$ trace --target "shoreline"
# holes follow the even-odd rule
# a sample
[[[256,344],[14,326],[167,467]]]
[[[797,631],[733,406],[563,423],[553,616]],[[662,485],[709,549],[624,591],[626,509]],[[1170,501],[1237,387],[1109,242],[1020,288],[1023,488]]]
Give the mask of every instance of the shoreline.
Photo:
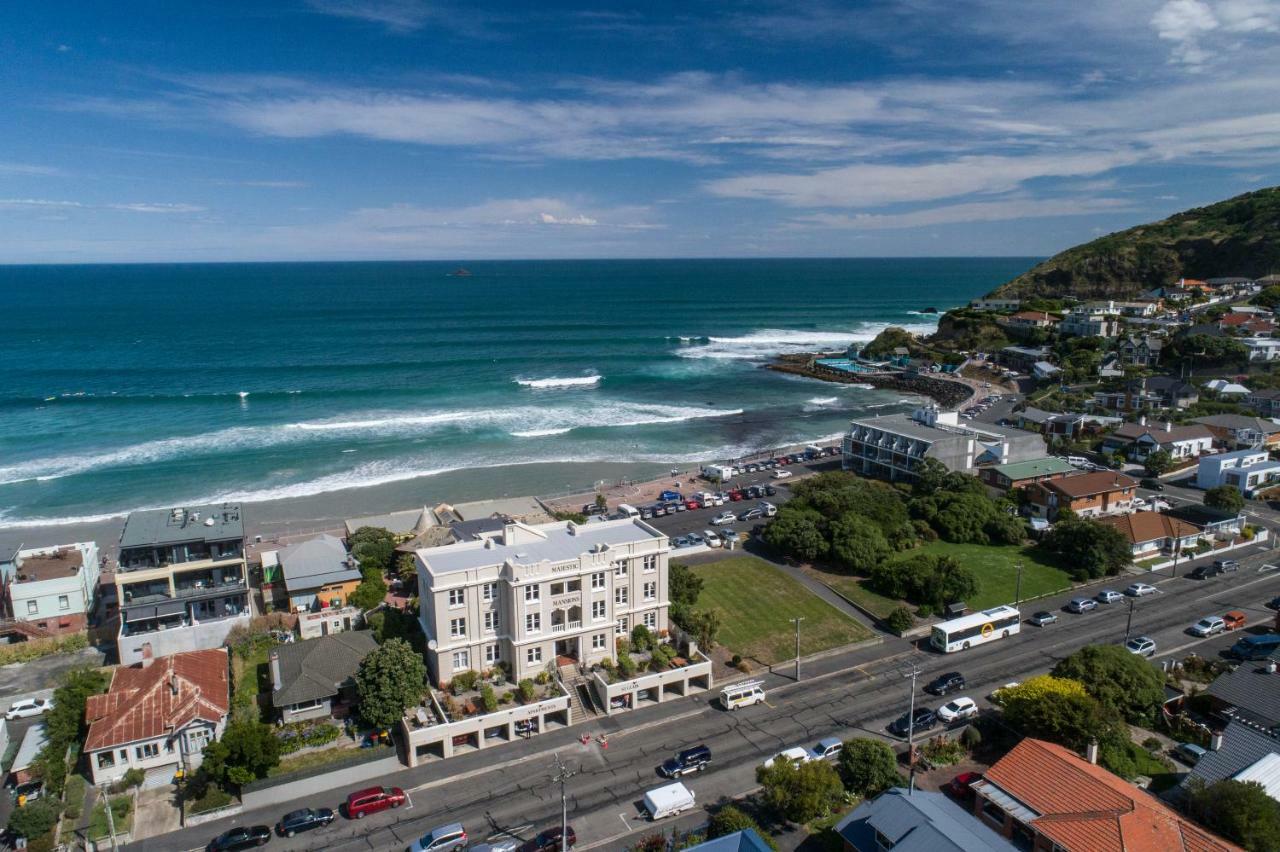
[[[843,353],[817,353],[778,354],[773,362],[765,365],[765,369],[837,384],[866,384],[877,388],[901,391],[931,398],[942,407],[949,410],[957,409],[977,393],[976,388],[959,379],[944,378],[940,376],[892,371],[857,373],[850,373],[820,368],[814,365],[814,359],[822,357],[840,357]]]

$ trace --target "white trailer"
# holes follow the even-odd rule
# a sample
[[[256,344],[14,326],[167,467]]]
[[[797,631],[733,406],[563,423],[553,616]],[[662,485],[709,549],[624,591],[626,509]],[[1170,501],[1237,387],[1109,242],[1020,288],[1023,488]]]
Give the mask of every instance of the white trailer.
[[[648,813],[651,820],[657,820],[693,809],[696,805],[694,794],[680,782],[671,784],[648,791],[644,797],[644,808]]]
[[[723,483],[733,479],[735,475],[733,467],[728,465],[705,465],[702,470],[703,476],[709,480]]]

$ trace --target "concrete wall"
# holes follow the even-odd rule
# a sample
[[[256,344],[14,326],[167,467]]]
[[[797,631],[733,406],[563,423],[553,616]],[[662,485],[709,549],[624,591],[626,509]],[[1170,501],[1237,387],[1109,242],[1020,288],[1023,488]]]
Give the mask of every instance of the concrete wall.
[[[412,768],[434,759],[443,759],[453,756],[461,747],[473,750],[488,748],[514,741],[520,736],[516,729],[518,723],[536,721],[538,734],[547,732],[550,722],[562,728],[573,724],[569,696],[561,685],[562,695],[527,705],[517,706],[452,722],[419,727],[407,718],[402,721],[408,764]],[[430,719],[446,718],[432,697],[433,708],[427,714]],[[489,739],[484,734],[498,729],[499,736]],[[465,744],[454,742],[466,738]]]
[[[363,614],[357,607],[344,607],[340,609],[332,609],[316,612],[299,614],[298,625],[302,640],[343,632],[349,623],[351,629],[359,628],[363,623]]]
[[[181,652],[209,649],[220,647],[224,644],[228,633],[236,626],[248,624],[251,619],[249,611],[240,615],[196,624],[191,626],[118,637],[117,644],[121,664],[128,665],[141,661],[143,644],[150,643],[155,657],[167,656]]]
[[[605,708],[606,714],[612,715],[636,708],[637,704],[647,701],[657,703],[703,691],[709,691],[712,687],[712,663],[702,653],[694,651],[696,661],[682,668],[653,673],[610,684],[597,671],[591,682],[591,687],[599,704]],[[641,698],[641,693],[647,693],[648,698]],[[614,706],[615,701],[623,706]]]
[[[284,783],[288,785],[288,798],[316,796],[318,802],[333,798],[334,791],[367,786],[370,780],[401,770],[405,767],[395,755],[379,760],[358,764],[311,777],[299,779],[285,779]],[[248,790],[241,795],[244,810],[251,810],[278,804],[281,792],[275,787]]]

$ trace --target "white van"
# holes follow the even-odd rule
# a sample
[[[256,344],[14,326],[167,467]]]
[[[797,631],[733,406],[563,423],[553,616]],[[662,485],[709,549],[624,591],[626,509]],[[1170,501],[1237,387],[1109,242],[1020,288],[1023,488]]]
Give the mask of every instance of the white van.
[[[617,510],[617,516],[624,518],[637,518],[640,516],[640,512],[634,507],[628,504],[623,503],[618,505]]]
[[[733,710],[765,702],[766,694],[762,686],[764,682],[763,680],[752,680],[731,685],[722,689],[720,696],[722,706],[727,710]]]
[[[642,805],[652,821],[679,814],[692,809],[696,806],[694,794],[681,783],[677,782],[646,792]]]
[[[1082,467],[1089,463],[1086,458],[1078,456],[1068,456],[1066,459],[1068,463],[1076,467]]]

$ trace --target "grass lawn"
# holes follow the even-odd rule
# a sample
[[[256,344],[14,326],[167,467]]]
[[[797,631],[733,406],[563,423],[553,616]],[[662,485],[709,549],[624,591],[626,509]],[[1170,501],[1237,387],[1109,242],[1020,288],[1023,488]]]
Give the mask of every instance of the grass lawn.
[[[111,797],[112,809],[114,820],[114,827],[116,834],[124,834],[131,831],[133,819],[133,796],[127,793]],[[94,807],[87,830],[87,834],[90,839],[107,837],[110,833],[110,825],[107,818],[105,804],[100,798]]]
[[[870,638],[870,631],[821,599],[773,565],[754,557],[740,556],[691,567],[692,572],[705,582],[696,606],[718,610],[723,621],[718,641],[734,653],[768,664],[793,659],[795,651],[793,617],[804,617],[801,627],[801,655],[807,655]]]
[[[270,645],[262,644],[251,652],[248,656],[234,655],[232,664],[233,682],[233,712],[238,718],[255,719],[261,717],[261,707],[259,703],[259,694],[271,691],[269,664]]]
[[[886,618],[901,602],[881,595],[867,588],[865,579],[852,576],[833,573],[814,568],[807,568],[807,573],[827,585],[846,598],[857,604],[880,619]]]
[[[277,766],[268,771],[268,776],[273,777],[353,758],[360,755],[361,750],[357,748],[341,747],[333,747],[292,756],[285,756]]]
[[[1026,600],[1062,591],[1070,587],[1071,581],[1066,572],[1041,559],[1033,549],[1012,545],[993,546],[936,541],[898,555],[895,559],[907,559],[919,554],[948,555],[956,558],[975,572],[979,583],[979,592],[966,602],[971,610],[979,610],[1002,604],[1011,604],[1015,601],[1017,563],[1023,563],[1021,599]]]

